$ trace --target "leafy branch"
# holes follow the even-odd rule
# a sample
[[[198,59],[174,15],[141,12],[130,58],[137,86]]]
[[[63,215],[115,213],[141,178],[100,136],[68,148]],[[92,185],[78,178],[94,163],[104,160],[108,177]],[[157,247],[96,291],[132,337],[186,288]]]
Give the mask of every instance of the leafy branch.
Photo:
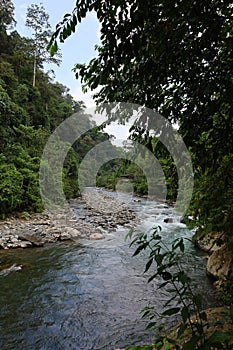
[[[149,251],[149,254],[144,273],[152,270],[155,264],[155,270],[149,278],[148,283],[156,279],[161,279],[162,281],[159,285],[158,289],[164,289],[171,295],[169,299],[163,306],[165,309],[160,316],[163,318],[176,315],[180,316],[182,320],[177,329],[176,338],[164,336],[160,337],[156,340],[156,349],[174,349],[174,344],[176,349],[203,349],[212,349],[212,346],[222,346],[218,349],[224,349],[225,344],[230,340],[230,336],[228,332],[215,331],[211,334],[207,336],[205,331],[209,324],[206,312],[202,310],[202,297],[193,291],[191,278],[187,274],[182,267],[182,260],[185,251],[184,238],[179,238],[174,240],[169,248],[163,241],[160,233],[161,227],[157,226],[152,233],[138,233],[131,242],[130,246],[137,246],[133,255],[136,256],[143,251]],[[158,315],[154,307],[148,306],[144,309],[143,317],[148,317],[151,321],[146,328],[156,328],[157,324],[154,320]],[[182,337],[186,340],[184,345],[180,346],[180,340]],[[158,326],[159,332],[164,328],[163,324]],[[127,235],[132,238],[133,232],[131,232]]]

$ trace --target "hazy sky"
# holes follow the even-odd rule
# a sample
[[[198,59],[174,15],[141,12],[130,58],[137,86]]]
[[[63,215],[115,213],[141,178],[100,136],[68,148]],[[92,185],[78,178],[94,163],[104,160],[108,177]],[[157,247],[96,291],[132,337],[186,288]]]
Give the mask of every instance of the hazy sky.
[[[56,75],[55,80],[67,86],[70,90],[70,92],[76,100],[83,100],[88,108],[89,107],[93,106],[93,101],[91,97],[92,93],[90,92],[83,95],[80,82],[76,80],[72,69],[76,63],[86,63],[96,55],[94,48],[95,45],[100,43],[99,36],[99,31],[100,29],[98,21],[94,13],[90,13],[85,19],[77,28],[76,32],[62,44],[59,45],[62,53],[62,62],[60,67],[51,64],[48,68],[54,70]],[[16,29],[22,36],[31,37],[32,32],[29,28],[25,27],[25,20],[27,7],[32,4],[38,4],[42,3],[50,18],[49,20],[53,30],[58,22],[62,19],[64,14],[71,12],[74,7],[76,1],[74,0],[59,1],[55,0],[12,0],[15,7],[15,18],[17,22]]]

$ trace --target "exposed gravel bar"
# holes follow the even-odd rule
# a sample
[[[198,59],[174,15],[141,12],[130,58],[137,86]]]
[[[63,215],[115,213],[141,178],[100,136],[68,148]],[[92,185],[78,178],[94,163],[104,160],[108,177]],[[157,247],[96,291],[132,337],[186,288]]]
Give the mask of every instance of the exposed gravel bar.
[[[86,193],[83,197],[71,200],[69,205],[60,210],[46,210],[42,213],[38,214],[28,214],[17,216],[12,216],[3,221],[0,221],[0,249],[25,248],[36,246],[44,246],[45,244],[52,243],[59,241],[82,239],[99,239],[104,238],[105,233],[114,230],[119,226],[131,225],[136,219],[133,209],[118,201],[104,191],[93,190]]]

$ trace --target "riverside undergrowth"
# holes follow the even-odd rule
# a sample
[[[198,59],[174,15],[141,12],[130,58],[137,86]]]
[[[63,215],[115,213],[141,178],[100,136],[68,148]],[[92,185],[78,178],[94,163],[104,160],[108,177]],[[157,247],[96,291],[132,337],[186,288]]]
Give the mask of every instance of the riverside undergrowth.
[[[133,238],[133,231],[126,236],[132,239],[130,246],[136,246],[133,256],[136,256],[143,251],[148,252],[148,259],[145,268],[144,273],[151,272],[148,282],[155,280],[160,280],[158,289],[164,289],[169,296],[163,306],[164,311],[160,315],[158,322],[158,313],[154,306],[147,306],[143,311],[143,318],[147,317],[149,321],[147,328],[154,328],[156,335],[154,345],[149,345],[132,347],[128,346],[125,350],[136,349],[150,350],[161,349],[165,350],[172,349],[195,350],[228,349],[233,349],[232,329],[233,317],[233,303],[230,307],[228,312],[224,314],[223,319],[215,320],[210,320],[206,312],[202,307],[202,296],[196,293],[193,286],[192,280],[184,270],[182,265],[182,261],[185,257],[185,249],[184,238],[177,238],[169,246],[164,243],[160,234],[161,228],[158,226],[148,233],[137,233]],[[175,314],[181,321],[168,335],[164,332],[167,317],[174,317]],[[216,328],[216,324],[223,324],[228,321],[229,325],[226,330],[221,330],[221,326]]]

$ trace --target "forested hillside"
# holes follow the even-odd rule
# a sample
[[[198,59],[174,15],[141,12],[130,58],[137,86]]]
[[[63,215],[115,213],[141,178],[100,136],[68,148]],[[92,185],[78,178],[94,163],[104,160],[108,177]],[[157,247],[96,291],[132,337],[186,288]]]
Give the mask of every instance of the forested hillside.
[[[50,37],[44,27],[45,23],[40,23],[41,15],[46,20],[49,27],[48,16],[42,7],[34,5],[28,11],[27,23],[34,28],[39,24],[41,37],[26,38],[20,36],[14,28],[14,8],[12,2],[8,1],[0,1],[0,218],[5,217],[9,213],[17,211],[41,211],[43,207],[40,195],[38,178],[39,172],[40,160],[44,146],[49,136],[62,121],[74,113],[82,110],[84,106],[82,101],[76,102],[69,93],[69,89],[58,82],[54,82],[50,74],[43,69],[44,63],[49,61],[49,54],[46,50],[46,45]],[[79,190],[77,178],[78,164],[87,151],[95,144],[109,138],[106,134],[92,131],[82,136],[82,142],[76,142],[73,148],[71,148],[64,166],[64,191],[68,198],[77,195]],[[60,55],[58,60],[50,59],[59,63]],[[91,126],[90,121],[86,122]],[[36,12],[37,17],[33,17]]]

